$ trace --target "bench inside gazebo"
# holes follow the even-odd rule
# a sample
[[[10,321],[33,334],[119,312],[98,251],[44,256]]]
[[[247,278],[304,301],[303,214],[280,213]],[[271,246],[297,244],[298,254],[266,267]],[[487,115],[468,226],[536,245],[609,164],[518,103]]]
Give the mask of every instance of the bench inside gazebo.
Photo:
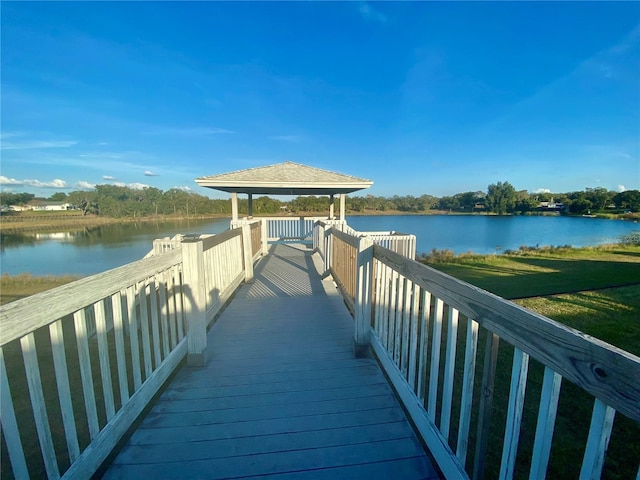
[[[592,399],[592,412],[575,470],[581,479],[601,477],[615,420],[637,429],[640,418],[640,358],[416,262],[415,237],[355,231],[345,224],[343,195],[371,185],[371,181],[288,163],[196,179],[200,185],[230,192],[235,206],[230,230],[221,234],[154,242],[153,252],[141,260],[1,307],[0,398],[2,429],[2,477],[104,478],[480,478],[486,476],[544,478],[549,469],[555,429],[576,427],[556,420],[563,382],[569,382]],[[254,194],[341,195],[340,214],[310,220],[266,218],[238,218],[237,194]],[[310,245],[279,242],[282,238],[312,241]],[[540,367],[528,377],[530,358]],[[630,456],[611,462],[633,462],[639,460]],[[271,226],[284,221],[296,226]]]

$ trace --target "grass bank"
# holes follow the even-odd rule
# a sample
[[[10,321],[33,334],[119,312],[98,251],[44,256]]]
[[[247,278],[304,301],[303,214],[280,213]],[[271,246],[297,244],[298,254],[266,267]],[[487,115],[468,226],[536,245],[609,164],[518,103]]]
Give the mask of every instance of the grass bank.
[[[196,220],[220,218],[226,218],[228,215],[163,215],[143,217],[109,217],[94,215],[80,215],[76,212],[56,212],[52,213],[38,212],[31,212],[27,214],[22,214],[17,216],[3,215],[0,220],[0,233],[13,233],[31,231],[59,231],[60,229],[71,230],[104,225],[147,222],[165,222],[187,220]]]
[[[71,275],[61,276],[33,276],[30,274],[22,274],[14,276],[3,274],[0,278],[0,305],[1,305],[51,289],[79,279],[80,277]]]

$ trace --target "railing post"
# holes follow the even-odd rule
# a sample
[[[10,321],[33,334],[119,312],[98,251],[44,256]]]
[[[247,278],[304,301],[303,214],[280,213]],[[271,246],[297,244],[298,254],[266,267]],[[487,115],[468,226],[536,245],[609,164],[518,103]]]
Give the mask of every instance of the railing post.
[[[368,237],[360,237],[358,243],[355,303],[354,309],[355,314],[354,356],[358,357],[366,356],[369,346],[369,336],[371,320],[372,296],[373,253],[373,241]]]
[[[250,224],[246,222],[242,224],[242,238],[243,252],[245,275],[245,282],[250,283],[253,281],[254,274],[253,269],[253,259],[251,243],[251,237]]]
[[[206,319],[206,290],[204,268],[203,241],[196,239],[183,240],[182,247],[182,253],[185,303],[184,307],[187,327],[187,365],[192,366],[205,366],[207,359],[206,348],[207,344]]]
[[[262,218],[264,219],[261,219],[261,231],[262,251],[262,255],[264,256],[268,254],[268,247],[267,228],[267,224],[268,220],[266,218]]]
[[[330,226],[324,230],[324,236],[323,241],[325,246],[324,270],[323,274],[327,274],[330,270],[331,265],[332,247],[332,226]]]

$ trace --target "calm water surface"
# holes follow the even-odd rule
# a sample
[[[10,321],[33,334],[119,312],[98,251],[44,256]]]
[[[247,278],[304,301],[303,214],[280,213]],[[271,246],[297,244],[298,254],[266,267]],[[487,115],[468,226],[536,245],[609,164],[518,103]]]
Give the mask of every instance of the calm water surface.
[[[582,246],[616,242],[623,235],[640,229],[640,224],[626,221],[567,217],[539,217],[445,216],[348,216],[348,223],[358,231],[395,231],[417,235],[417,252],[427,252],[433,249],[449,249],[459,253],[470,251],[478,253],[499,253],[508,249],[516,249],[523,245],[565,245]],[[154,239],[182,233],[220,233],[228,228],[230,219],[112,225],[85,229],[78,232],[67,232],[2,236],[0,266],[2,273],[17,274],[27,272],[36,275],[54,275],[67,274],[90,275],[120,266],[142,258],[151,248]]]

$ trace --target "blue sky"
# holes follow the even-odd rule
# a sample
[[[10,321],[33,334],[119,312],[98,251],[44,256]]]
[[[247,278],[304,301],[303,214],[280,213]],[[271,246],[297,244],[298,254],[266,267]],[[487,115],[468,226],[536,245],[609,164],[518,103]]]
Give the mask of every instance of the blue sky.
[[[611,190],[640,189],[640,2],[466,2],[257,2],[23,3],[1,2],[1,188],[6,191],[28,191],[42,197],[107,183],[166,189],[177,187],[225,198],[193,183],[195,177],[276,163],[288,160],[374,180],[373,195],[449,195],[465,191],[485,190],[490,183],[509,180],[518,190],[565,192],[600,186]]]

